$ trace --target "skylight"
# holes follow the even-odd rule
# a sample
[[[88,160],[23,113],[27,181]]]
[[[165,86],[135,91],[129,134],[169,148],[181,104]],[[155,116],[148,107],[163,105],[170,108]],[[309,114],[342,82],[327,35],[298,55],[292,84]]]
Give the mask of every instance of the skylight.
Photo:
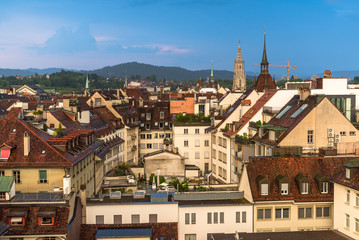
[[[306,107],[307,109],[308,104],[303,104],[295,113],[291,115],[291,118],[296,118]]]
[[[292,106],[286,106],[285,109],[276,116],[277,119],[281,118]]]

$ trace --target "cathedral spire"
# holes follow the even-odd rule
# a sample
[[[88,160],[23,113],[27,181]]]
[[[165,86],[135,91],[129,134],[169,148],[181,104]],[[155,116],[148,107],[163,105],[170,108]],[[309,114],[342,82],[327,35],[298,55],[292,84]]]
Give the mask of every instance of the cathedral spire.
[[[234,71],[233,80],[232,91],[240,90],[241,91],[245,91],[246,89],[246,75],[244,69],[244,62],[242,56],[241,50],[240,41],[238,41],[238,46],[237,55],[236,59],[234,63]]]
[[[261,73],[268,73],[268,67],[269,63],[267,59],[266,48],[266,34],[264,31],[264,44],[263,53],[261,65]]]
[[[213,68],[213,62],[212,60],[211,74],[211,82],[214,81]]]
[[[242,56],[240,44],[240,39],[238,43],[238,48],[236,61],[238,62],[242,62],[243,61]]]

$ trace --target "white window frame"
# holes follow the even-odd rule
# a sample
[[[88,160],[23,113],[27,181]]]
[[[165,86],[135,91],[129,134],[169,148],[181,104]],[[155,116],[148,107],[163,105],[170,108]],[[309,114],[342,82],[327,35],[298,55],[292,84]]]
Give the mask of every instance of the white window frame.
[[[289,193],[289,183],[281,183],[281,195],[288,195]]]
[[[261,184],[261,195],[263,196],[267,196],[269,193],[269,184],[268,183],[265,183]]]
[[[321,193],[323,194],[327,194],[329,191],[329,182],[321,182]]]

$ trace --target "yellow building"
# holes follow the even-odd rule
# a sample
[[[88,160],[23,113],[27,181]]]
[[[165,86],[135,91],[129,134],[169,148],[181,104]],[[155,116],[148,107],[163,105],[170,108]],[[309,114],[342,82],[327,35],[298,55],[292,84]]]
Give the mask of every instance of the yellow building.
[[[87,184],[87,196],[90,197],[94,195],[97,187],[95,183],[95,150],[101,145],[94,140],[94,130],[76,130],[66,133],[58,134],[57,137],[53,137],[42,131],[32,126],[19,118],[20,108],[12,108],[7,117],[7,118],[0,120],[0,175],[15,177],[16,190],[22,192],[37,192],[44,191],[49,192],[64,191],[65,194],[73,191],[78,194],[81,185]]]
[[[244,197],[254,204],[253,224],[254,228],[254,232],[273,231],[293,231],[333,229],[334,210],[333,205],[334,186],[329,180],[335,175],[343,170],[343,163],[350,161],[354,157],[342,157],[278,158],[262,157],[260,158],[251,158],[244,168],[239,187],[239,191],[244,191]]]

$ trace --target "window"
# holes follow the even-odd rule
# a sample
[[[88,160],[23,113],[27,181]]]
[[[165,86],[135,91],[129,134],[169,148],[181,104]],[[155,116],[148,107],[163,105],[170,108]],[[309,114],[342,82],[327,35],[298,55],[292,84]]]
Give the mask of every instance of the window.
[[[316,216],[317,218],[328,217],[330,216],[330,208],[328,207],[317,207],[316,210]]]
[[[5,176],[5,171],[4,170],[0,170],[0,176]]]
[[[151,120],[151,113],[146,113],[146,120]]]
[[[188,141],[189,140],[185,140],[184,142],[184,146],[187,147],[189,146]]]
[[[196,240],[196,234],[185,234],[185,240]]]
[[[49,182],[47,180],[47,171],[45,170],[39,170],[39,183],[45,183]]]
[[[271,219],[271,209],[258,209],[257,212],[257,218],[258,220],[265,219]]]
[[[312,208],[298,208],[298,217],[299,219],[308,218],[312,218]]]
[[[284,110],[277,115],[276,118],[280,118],[292,107],[290,106],[286,106]]]
[[[346,198],[346,202],[349,203],[350,203],[350,190],[347,190]]]
[[[281,195],[288,195],[289,184],[287,183],[281,183]]]
[[[149,214],[149,223],[157,223],[157,214]]]
[[[13,173],[13,175],[15,179],[15,183],[21,183],[20,172],[20,170],[14,170]]]
[[[209,140],[205,140],[204,143],[204,144],[207,148],[209,145]]]
[[[0,152],[1,152],[0,155],[0,159],[8,159],[10,155],[10,149],[1,149]]]
[[[289,217],[289,208],[277,208],[275,211],[275,215],[276,219],[288,219]]]
[[[184,129],[184,134],[188,134],[188,129]]]
[[[165,134],[166,138],[171,138],[171,133],[167,133]]]
[[[242,222],[245,223],[246,223],[246,212],[244,212],[246,211],[242,212]]]
[[[346,136],[346,132],[345,131],[341,131],[340,134],[342,136]]]
[[[12,226],[24,226],[25,224],[24,217],[11,217],[10,224]]]
[[[140,138],[142,139],[146,139],[146,134],[140,134]]]
[[[165,115],[163,111],[161,111],[160,114],[160,119],[164,119],[165,116],[163,115]]]
[[[359,232],[359,219],[355,218],[355,231],[358,232]]]
[[[131,224],[139,224],[140,222],[140,215],[138,214],[134,214],[132,215],[131,216]]]
[[[187,159],[189,158],[189,152],[184,152],[184,158]]]
[[[236,223],[240,223],[241,221],[240,222],[241,216],[241,212],[236,212]]]
[[[114,215],[114,224],[122,224],[122,215]]]
[[[218,222],[218,212],[215,212],[213,215],[213,223],[217,224]]]
[[[199,129],[195,129],[195,134],[199,134],[200,132],[200,130]]]
[[[195,159],[199,159],[200,157],[200,152],[195,152]]]
[[[96,224],[104,224],[104,215],[96,215]]]
[[[356,136],[356,132],[354,131],[350,131],[350,136]]]
[[[56,237],[45,237],[42,239],[47,240],[56,240]]]
[[[54,225],[54,217],[40,217],[39,219],[40,221],[39,220],[39,225]],[[103,220],[103,214],[102,216],[102,222]],[[96,219],[97,221],[97,217],[96,215]]]
[[[224,212],[220,212],[220,223],[224,223]]]
[[[321,185],[321,193],[324,194],[328,193],[329,186],[329,182],[322,182]]]
[[[304,109],[308,107],[308,104],[303,104],[299,109],[290,116],[292,118],[296,118]]]
[[[221,143],[223,143],[223,147],[226,148],[227,147],[227,143],[226,139],[223,138],[223,142]]]
[[[212,224],[212,213],[207,213],[207,224]]]
[[[160,128],[162,129],[163,128],[163,124],[164,123],[160,122],[159,127]]]
[[[152,139],[152,134],[147,134],[147,139]]]
[[[197,139],[195,141],[195,147],[200,147],[200,141],[201,140]]]
[[[261,184],[261,195],[268,195],[268,184],[267,183],[265,184]]]
[[[346,178],[349,179],[350,179],[350,169],[346,168]]]
[[[6,200],[6,196],[5,192],[0,192],[0,202],[2,200]]]
[[[345,214],[346,218],[345,227],[350,228],[350,215],[349,214]]]
[[[185,224],[189,224],[190,220],[190,214],[189,213],[185,213]]]
[[[191,224],[196,224],[196,213],[191,213]]]
[[[209,153],[210,152],[206,151],[204,153],[204,158],[207,159],[209,158]]]
[[[301,183],[302,187],[301,192],[301,194],[308,194],[309,184],[310,183]]]
[[[313,137],[314,131],[312,130],[308,130],[307,141],[308,139],[308,144],[312,144],[313,142]]]
[[[152,144],[150,143],[147,144],[147,149],[152,149]]]

